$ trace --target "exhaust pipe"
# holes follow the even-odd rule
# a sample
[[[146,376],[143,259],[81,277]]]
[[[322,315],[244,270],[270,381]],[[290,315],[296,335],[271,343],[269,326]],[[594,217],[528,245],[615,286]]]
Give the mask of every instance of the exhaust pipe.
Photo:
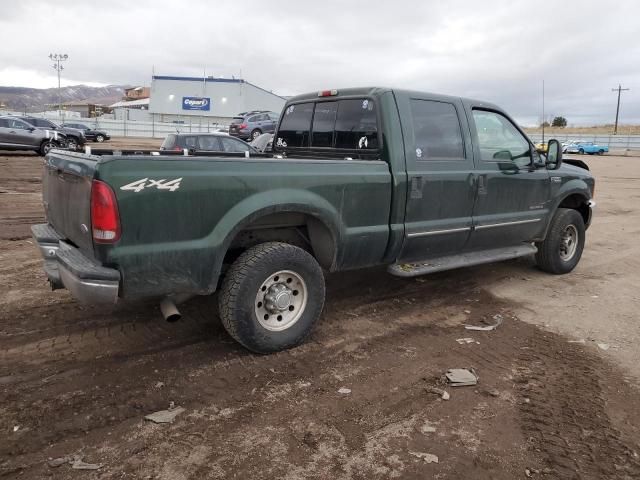
[[[190,294],[178,294],[165,297],[160,304],[160,309],[163,316],[166,321],[171,322],[175,322],[181,319],[182,315],[177,308],[176,304],[180,304],[188,300],[194,296]]]
[[[176,305],[172,299],[167,297],[161,301],[160,305],[160,309],[163,316],[166,321],[171,322],[175,322],[181,319],[181,314],[177,308]]]

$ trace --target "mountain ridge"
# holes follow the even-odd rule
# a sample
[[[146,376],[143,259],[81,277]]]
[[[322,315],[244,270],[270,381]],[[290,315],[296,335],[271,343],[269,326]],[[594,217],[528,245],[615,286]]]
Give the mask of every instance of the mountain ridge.
[[[7,109],[23,111],[44,111],[47,105],[54,105],[59,102],[58,91],[57,87],[42,89],[28,87],[10,86],[0,86],[0,105]],[[122,99],[125,89],[130,87],[126,85],[108,85],[101,87],[95,87],[80,84],[60,88],[60,97],[63,104],[71,102],[78,103],[93,103],[103,105],[109,105]]]

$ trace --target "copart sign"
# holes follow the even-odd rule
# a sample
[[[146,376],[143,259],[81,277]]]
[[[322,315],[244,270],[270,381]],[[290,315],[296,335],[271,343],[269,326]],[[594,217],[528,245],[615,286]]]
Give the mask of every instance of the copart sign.
[[[183,97],[182,102],[182,110],[192,110],[209,111],[211,102],[209,97]]]

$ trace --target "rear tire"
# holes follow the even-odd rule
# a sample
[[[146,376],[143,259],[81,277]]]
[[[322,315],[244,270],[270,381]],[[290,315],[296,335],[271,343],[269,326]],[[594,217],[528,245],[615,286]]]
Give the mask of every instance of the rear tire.
[[[578,153],[580,154],[584,154],[584,152],[585,154],[584,149],[579,149]]]
[[[96,142],[100,143],[104,142],[105,139],[103,135],[97,135],[96,138],[95,137]]]
[[[536,244],[538,251],[536,255],[536,261],[539,268],[546,272],[554,274],[563,274],[571,272],[577,265],[581,257],[585,242],[585,228],[584,221],[580,213],[573,209],[559,208],[554,215],[545,240]]]
[[[325,296],[325,285],[322,270],[314,257],[301,248],[281,242],[269,242],[252,247],[241,254],[226,273],[219,296],[219,312],[224,327],[233,338],[248,349],[254,352],[264,354],[291,348],[302,343],[312,330],[322,312]]]
[[[251,133],[251,140],[254,140],[262,134],[262,131],[258,129],[254,129]]]
[[[598,151],[599,156],[600,155],[604,155],[604,149],[603,151],[602,149]]]
[[[67,148],[71,150],[77,150],[78,145],[78,141],[74,138],[73,137],[69,137],[67,140]]]

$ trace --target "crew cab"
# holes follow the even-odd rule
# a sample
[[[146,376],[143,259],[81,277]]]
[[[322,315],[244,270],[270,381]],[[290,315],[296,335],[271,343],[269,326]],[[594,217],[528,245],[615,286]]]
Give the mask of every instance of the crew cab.
[[[390,274],[407,277],[534,254],[540,269],[557,275],[571,272],[580,260],[593,210],[594,179],[583,162],[562,159],[560,143],[550,139],[546,156],[541,155],[513,120],[497,105],[463,98],[387,88],[354,88],[316,92],[289,99],[280,117],[271,154],[213,154],[209,152],[149,152],[128,156],[124,150],[87,154],[53,150],[46,156],[43,191],[47,223],[31,228],[45,260],[45,270],[53,288],[67,288],[80,302],[113,302],[144,297],[162,297],[161,309],[168,320],[178,318],[176,304],[191,296],[218,293],[219,314],[226,329],[237,341],[254,352],[267,353],[295,346],[305,339],[322,313],[325,296],[325,272],[386,265]]]

